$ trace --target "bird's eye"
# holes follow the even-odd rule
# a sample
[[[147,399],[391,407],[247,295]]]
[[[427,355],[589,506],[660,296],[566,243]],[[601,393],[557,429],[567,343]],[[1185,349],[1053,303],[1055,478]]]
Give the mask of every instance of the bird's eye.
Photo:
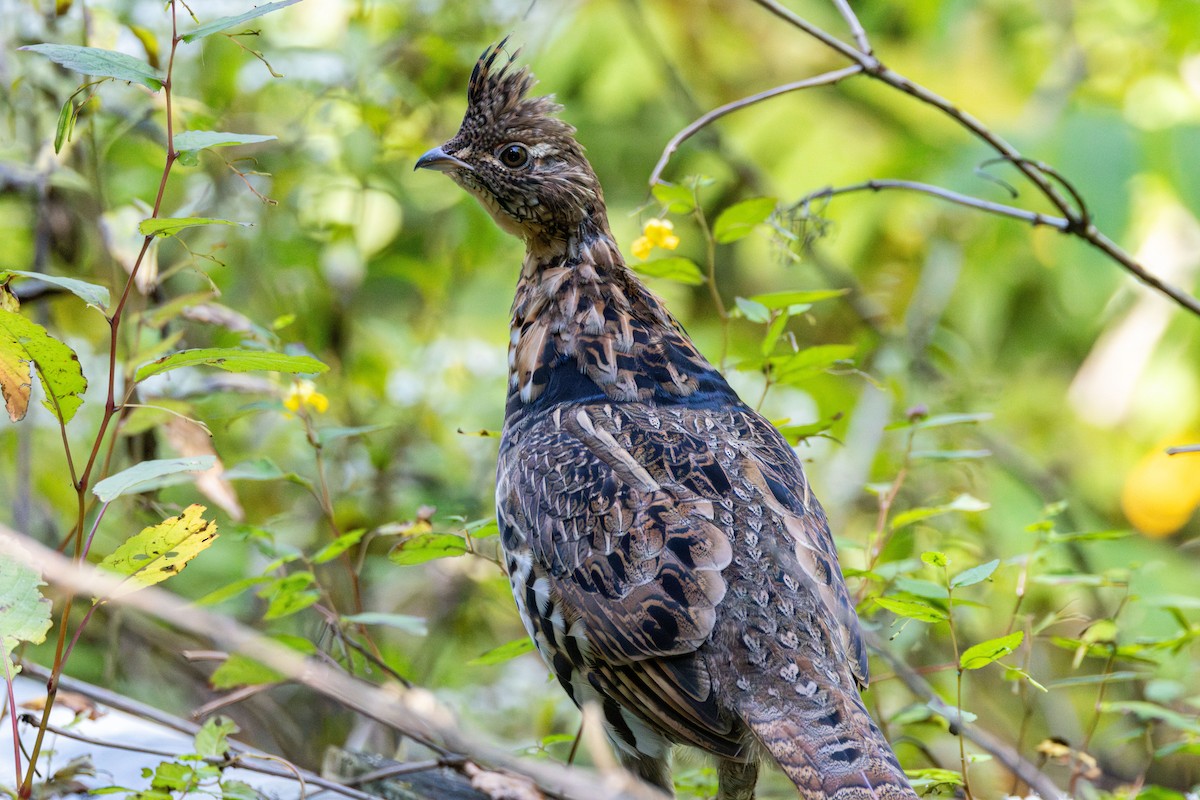
[[[530,158],[529,150],[523,145],[519,144],[510,144],[503,147],[500,151],[498,156],[501,163],[510,168],[519,168],[527,165]]]

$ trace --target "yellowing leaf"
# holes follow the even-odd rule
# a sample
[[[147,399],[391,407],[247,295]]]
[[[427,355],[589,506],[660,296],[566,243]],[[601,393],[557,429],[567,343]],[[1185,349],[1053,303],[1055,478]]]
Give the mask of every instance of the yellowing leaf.
[[[88,387],[76,354],[67,345],[49,335],[43,327],[12,311],[0,309],[0,385],[10,418],[14,422],[22,419],[27,413],[32,381],[32,365],[36,365],[48,398],[43,404],[64,423],[69,422],[82,402],[82,394]]]
[[[204,506],[191,505],[178,516],[170,518],[157,525],[148,527],[122,544],[117,550],[102,561],[100,566],[127,578],[106,599],[119,597],[160,582],[179,572],[193,558],[212,544],[218,534],[215,521],[207,521],[200,516],[206,510]]]

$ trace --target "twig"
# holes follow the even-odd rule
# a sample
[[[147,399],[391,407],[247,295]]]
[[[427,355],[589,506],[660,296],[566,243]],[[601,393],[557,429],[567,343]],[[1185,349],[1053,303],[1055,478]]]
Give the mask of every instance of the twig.
[[[962,719],[955,708],[947,705],[921,676],[887,648],[878,635],[865,629],[863,635],[869,647],[886,661],[900,680],[917,696],[928,703],[940,715],[954,722],[961,736],[991,755],[1001,764],[1018,776],[1045,800],[1066,800],[1066,795],[1031,762],[998,737]]]
[[[793,204],[793,208],[801,208],[815,201],[849,193],[864,191],[876,192],[888,189],[906,190],[935,196],[953,203],[1028,222],[1034,226],[1047,226],[1066,233],[1072,225],[1068,220],[990,201],[921,182],[895,179],[872,179],[858,183],[836,187],[826,187],[803,196]]]
[[[545,793],[568,800],[663,800],[664,796],[621,770],[594,771],[547,762],[515,758],[507,750],[485,743],[459,729],[448,712],[427,689],[406,689],[392,683],[382,689],[297,653],[234,620],[194,606],[161,589],[150,587],[108,601],[134,609],[213,642],[215,647],[231,652],[240,652],[356,712],[391,727],[411,739],[445,749],[473,762],[531,777]],[[35,541],[0,524],[0,557],[17,559],[40,571],[46,581],[71,591],[92,596],[110,597],[122,580],[86,564],[77,564]]]
[[[847,0],[832,0],[850,29],[859,51],[865,55],[873,58],[873,50],[865,31],[857,16],[850,8]]]
[[[757,103],[786,93],[835,83],[864,71],[861,66],[852,66],[829,72],[807,79],[782,85],[726,104],[704,114],[679,132],[669,141],[659,159],[649,179],[649,184],[653,186],[658,183],[671,157],[682,143],[715,120],[733,112]]]

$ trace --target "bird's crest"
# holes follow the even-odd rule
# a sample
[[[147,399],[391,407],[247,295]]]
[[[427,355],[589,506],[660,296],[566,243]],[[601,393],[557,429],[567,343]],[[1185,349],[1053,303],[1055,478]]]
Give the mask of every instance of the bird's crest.
[[[467,118],[478,125],[493,125],[502,120],[509,120],[510,125],[525,120],[546,117],[561,110],[561,106],[550,96],[528,98],[528,93],[537,82],[527,67],[514,65],[522,50],[518,48],[509,54],[504,50],[509,38],[505,37],[500,42],[484,51],[474,66],[468,85],[468,101]],[[555,119],[563,130],[555,132],[571,135],[575,128]]]

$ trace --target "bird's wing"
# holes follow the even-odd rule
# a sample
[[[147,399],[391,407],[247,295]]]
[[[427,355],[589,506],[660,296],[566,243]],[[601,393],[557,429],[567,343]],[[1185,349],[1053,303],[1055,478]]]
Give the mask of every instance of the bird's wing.
[[[695,471],[696,455],[704,452],[703,444],[677,438],[674,452],[656,446],[641,428],[611,406],[565,406],[508,435],[502,447],[497,494],[498,516],[515,595],[541,652],[578,703],[570,684],[578,680],[681,739],[719,752],[736,753],[741,744],[731,721],[717,709],[705,665],[692,654],[710,637],[716,621],[716,607],[727,590],[721,574],[733,555],[728,536],[714,520],[718,505],[683,482],[668,479],[671,472]]]
[[[866,657],[853,608],[842,583],[831,534],[793,451],[766,420],[744,406],[709,409],[631,404],[563,406],[521,430],[502,447],[497,507],[513,576],[514,590],[547,661],[587,665],[587,681],[628,708],[643,709],[680,738],[713,750],[736,753],[737,736],[712,701],[710,679],[701,660],[689,657],[710,637],[727,587],[722,573],[733,557],[732,541],[760,522],[788,533],[796,557],[772,557],[798,592],[819,603],[834,653],[865,684]],[[763,573],[763,582],[780,578]]]
[[[755,412],[746,409],[735,421],[743,453],[739,473],[752,492],[762,498],[769,512],[782,522],[782,526],[793,542],[799,574],[793,575],[803,586],[805,591],[812,592],[824,607],[835,651],[849,667],[857,683],[865,689],[869,681],[868,657],[854,605],[846,590],[839,566],[835,544],[823,510],[813,494],[795,452],[772,425]]]

